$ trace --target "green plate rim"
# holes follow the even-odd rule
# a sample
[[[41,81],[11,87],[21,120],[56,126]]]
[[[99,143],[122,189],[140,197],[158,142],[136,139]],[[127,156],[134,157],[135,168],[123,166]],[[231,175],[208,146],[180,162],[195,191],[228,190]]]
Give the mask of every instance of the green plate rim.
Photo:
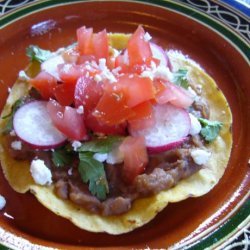
[[[216,20],[207,14],[203,13],[199,10],[190,7],[180,2],[175,2],[172,0],[135,0],[126,2],[134,2],[152,5],[165,8],[185,15],[206,26],[215,32],[218,33],[231,44],[235,47],[249,64],[250,60],[250,44],[224,24]],[[204,249],[218,246],[226,240],[228,235],[232,236],[238,232],[241,224],[245,223],[241,231],[250,224],[250,191],[246,194],[244,203],[239,208],[231,217],[226,219],[222,225],[199,241],[190,245],[186,245],[184,249]],[[9,24],[29,14],[48,8],[55,7],[66,4],[71,4],[83,2],[92,2],[96,0],[60,0],[60,2],[51,0],[43,0],[36,2],[32,2],[8,13],[2,16],[0,22],[0,28],[3,28]],[[7,245],[0,245],[0,250],[10,249]],[[114,0],[103,0],[106,1],[118,1]],[[5,242],[1,242],[1,244],[5,244]],[[125,0],[117,0],[120,1],[127,1]]]

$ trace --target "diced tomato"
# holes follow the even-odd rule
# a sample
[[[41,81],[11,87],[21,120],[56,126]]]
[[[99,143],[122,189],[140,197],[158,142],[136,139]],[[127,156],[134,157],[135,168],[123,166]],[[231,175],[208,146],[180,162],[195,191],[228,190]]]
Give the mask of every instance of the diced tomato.
[[[81,140],[86,139],[87,135],[86,130],[84,123],[83,114],[79,114],[76,109],[73,108],[68,106],[63,106],[54,100],[50,100],[47,105],[47,108],[52,121],[58,130],[59,130],[66,135],[69,139],[74,140]]]
[[[74,99],[75,106],[78,107],[81,105],[85,106],[84,107],[84,111],[86,115],[92,111],[97,105],[103,93],[103,91],[102,84],[95,81],[94,81],[93,77],[91,77],[86,75],[81,77],[78,80],[75,88]]]
[[[123,93],[116,91],[118,92],[105,92],[98,103],[97,106],[94,111],[93,114],[100,122],[105,123],[109,125],[116,125],[124,122],[128,119],[134,115],[134,113],[127,105],[127,103],[125,97]]]
[[[68,64],[60,64],[62,65],[58,65],[58,70],[60,78],[62,81],[68,83],[75,84],[78,78],[86,73],[86,69],[85,69],[84,65]]]
[[[119,148],[122,153],[123,153],[124,157],[124,164],[122,173],[124,180],[125,181],[129,183],[133,182],[136,176],[143,173],[148,162],[148,157],[144,138],[142,137],[132,137],[130,136],[125,138],[125,139],[122,143]]]
[[[128,47],[127,45],[129,61],[130,66],[144,64],[148,59],[152,58],[152,53],[149,42],[145,40],[145,32],[141,25],[139,26],[135,32],[131,37],[128,42]]]
[[[135,113],[135,117],[134,115],[130,120],[134,120],[143,119],[151,117],[152,113],[152,106],[151,102],[147,101],[147,102],[142,103],[132,108],[132,109]]]
[[[117,89],[121,90],[123,94],[126,98],[128,107],[134,107],[139,104],[154,98],[154,91],[153,82],[148,78],[144,78],[140,77],[137,75],[131,75],[125,74],[117,79],[118,82],[114,84],[117,86]]]
[[[64,106],[71,105],[73,103],[74,99],[75,86],[74,84],[64,83],[63,84],[59,84],[55,87],[53,92],[56,99],[60,104]]]
[[[108,39],[106,30],[97,33],[93,33],[93,29],[91,28],[87,28],[84,26],[77,30],[77,35],[78,47],[81,55],[94,55],[97,60],[101,58],[108,58],[109,49],[108,48]]]
[[[126,133],[127,122],[126,124],[125,122],[117,125],[112,125],[112,126],[105,123],[100,122],[92,113],[90,113],[87,116],[86,120],[85,118],[85,124],[87,128],[96,133],[101,133],[107,135],[125,135]]]
[[[125,73],[127,73],[129,69],[129,62],[127,50],[125,50],[123,54],[118,55],[115,60],[115,68],[119,67],[121,68],[120,72]]]
[[[93,28],[87,28],[84,26],[78,29],[77,30],[77,36],[78,48],[80,52],[81,55],[88,55],[93,54],[93,47],[92,40],[93,32]]]
[[[29,80],[30,84],[36,89],[37,89],[40,94],[41,94],[42,98],[47,99],[53,97],[53,91],[56,86],[57,86],[57,82],[56,78],[52,76],[48,73],[44,71],[42,71],[34,78]]]
[[[108,46],[108,39],[106,30],[104,30],[95,34],[93,34],[92,41],[93,46],[94,54],[97,59],[104,58],[108,58],[109,51]]]
[[[186,90],[169,82],[164,82],[166,89],[159,94],[156,99],[159,104],[163,104],[169,102],[177,107],[184,108],[188,108],[193,102],[194,101],[193,98],[190,93]]]

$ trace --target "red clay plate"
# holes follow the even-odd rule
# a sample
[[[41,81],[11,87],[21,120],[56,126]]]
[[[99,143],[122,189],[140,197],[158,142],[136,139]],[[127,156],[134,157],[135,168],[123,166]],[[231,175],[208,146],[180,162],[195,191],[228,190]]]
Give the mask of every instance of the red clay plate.
[[[20,195],[13,191],[0,172],[0,192],[7,200],[6,207],[0,213],[0,239],[3,244],[13,248],[30,247],[37,245],[63,249],[122,248],[160,248],[188,246],[199,241],[203,242],[205,237],[218,228],[234,214],[248,198],[250,185],[250,170],[249,166],[250,150],[250,114],[249,53],[249,45],[223,25],[196,10],[185,7],[181,4],[165,1],[130,2],[122,1],[62,1],[58,4],[54,1],[49,0],[33,4],[4,16],[0,22],[0,109],[4,104],[8,93],[7,89],[14,83],[19,71],[23,69],[29,62],[25,54],[25,48],[31,44],[37,45],[45,49],[53,50],[70,44],[76,40],[75,33],[76,28],[82,25],[91,26],[97,31],[107,27],[107,31],[118,32],[133,32],[138,24],[142,24],[151,35],[157,38],[158,42],[167,48],[177,49],[188,55],[202,66],[215,80],[227,98],[233,114],[233,150],[227,170],[218,185],[208,194],[199,198],[191,198],[176,204],[171,204],[151,222],[143,227],[125,235],[115,236],[90,233],[79,229],[65,219],[56,216],[39,204],[31,194]],[[244,205],[249,209],[249,202]]]

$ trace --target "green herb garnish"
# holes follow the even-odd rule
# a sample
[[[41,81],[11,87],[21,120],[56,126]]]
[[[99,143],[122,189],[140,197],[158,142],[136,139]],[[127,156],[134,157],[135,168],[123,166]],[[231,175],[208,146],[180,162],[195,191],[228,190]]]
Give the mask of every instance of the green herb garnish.
[[[200,133],[207,142],[211,142],[216,139],[221,129],[223,124],[221,122],[215,121],[210,121],[206,119],[202,118],[198,118],[198,119],[201,124],[202,128]]]
[[[173,83],[186,89],[189,87],[188,80],[187,81],[187,76],[188,70],[184,69],[180,69],[176,72],[174,72],[174,74]]]
[[[26,54],[30,59],[32,61],[37,61],[41,63],[47,60],[53,55],[51,51],[47,50],[44,50],[40,48],[39,47],[34,45],[30,45],[30,46],[26,48]]]
[[[108,136],[108,137],[97,139],[95,139],[91,141],[83,143],[82,146],[77,149],[77,151],[82,152],[86,152],[86,151],[90,152],[99,153],[107,153],[111,151],[114,145],[115,144],[121,142],[121,141],[123,138],[124,137],[116,136]]]
[[[62,147],[64,148],[56,149],[52,152],[52,160],[55,166],[58,167],[63,167],[69,165],[73,162],[73,152],[66,147]]]
[[[105,200],[106,196],[109,191],[106,175],[103,164],[93,158],[93,153],[91,152],[85,152],[83,153],[79,153],[79,157],[80,161],[78,168],[81,178],[84,183],[89,183],[89,191],[94,195],[101,200]]]

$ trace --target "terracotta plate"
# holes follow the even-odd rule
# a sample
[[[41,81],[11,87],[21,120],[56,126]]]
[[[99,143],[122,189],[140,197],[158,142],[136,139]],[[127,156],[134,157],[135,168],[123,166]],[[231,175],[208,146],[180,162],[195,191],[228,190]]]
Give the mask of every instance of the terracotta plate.
[[[18,72],[26,66],[28,61],[25,55],[25,48],[32,43],[46,49],[53,49],[70,44],[75,41],[75,29],[82,25],[93,26],[96,31],[105,28],[109,31],[116,32],[133,32],[138,24],[142,24],[159,42],[167,48],[174,48],[182,51],[196,61],[215,79],[227,98],[233,113],[233,149],[229,165],[223,177],[217,186],[208,194],[200,198],[191,198],[176,204],[171,204],[150,223],[143,227],[125,235],[117,236],[90,233],[79,229],[66,220],[56,216],[39,204],[33,196],[29,194],[21,195],[14,192],[9,186],[0,172],[0,193],[7,198],[7,204],[0,214],[0,241],[6,246],[19,249],[23,247],[45,246],[62,249],[113,248],[148,248],[187,247],[204,248],[210,246],[221,246],[229,236],[235,235],[249,223],[250,200],[246,200],[249,196],[250,178],[249,160],[250,156],[250,118],[249,45],[243,36],[238,35],[229,27],[198,10],[187,5],[171,1],[75,1],[55,1],[49,0],[36,2],[1,17],[0,24],[0,109],[4,105],[9,88],[15,82]]]

